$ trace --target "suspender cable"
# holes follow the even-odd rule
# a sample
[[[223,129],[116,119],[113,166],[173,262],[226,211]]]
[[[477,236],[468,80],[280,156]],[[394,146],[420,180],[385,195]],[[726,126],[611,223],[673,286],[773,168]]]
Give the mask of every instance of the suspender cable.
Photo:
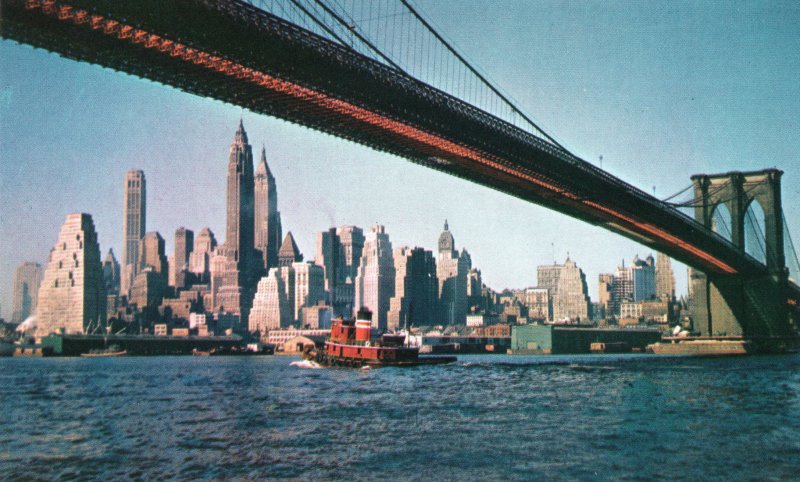
[[[547,139],[552,143],[567,153],[572,155],[566,148],[549,135],[524,113],[520,110],[504,95],[496,88],[482,75],[447,42],[406,0],[400,0],[403,5],[458,59],[477,77],[515,112],[523,118]]]
[[[404,70],[387,56],[371,42],[354,29],[351,29],[354,35],[382,58],[391,66],[400,72],[406,73]],[[324,3],[320,0],[313,0],[322,8],[342,25],[346,28],[350,29],[350,27],[346,21]]]
[[[312,20],[319,26],[332,36],[344,46],[347,46],[347,42],[343,39],[334,31],[318,18],[297,0],[290,0],[292,4],[293,4],[302,11]]]

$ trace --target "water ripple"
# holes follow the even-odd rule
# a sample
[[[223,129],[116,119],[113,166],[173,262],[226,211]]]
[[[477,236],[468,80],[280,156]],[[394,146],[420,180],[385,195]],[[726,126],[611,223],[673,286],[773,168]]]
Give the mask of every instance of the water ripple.
[[[800,470],[800,356],[725,359],[658,358],[638,356],[467,356],[449,366],[370,370],[305,370],[291,366],[289,357],[223,358],[174,357],[98,359],[0,359],[0,473],[3,479],[123,480],[202,479],[394,479],[413,480],[496,479],[511,480],[795,479]]]

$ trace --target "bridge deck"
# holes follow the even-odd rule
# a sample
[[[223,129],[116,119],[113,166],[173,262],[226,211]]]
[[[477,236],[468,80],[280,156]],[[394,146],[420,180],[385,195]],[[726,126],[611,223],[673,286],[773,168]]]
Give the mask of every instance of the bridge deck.
[[[75,0],[64,2],[33,0],[5,0],[1,35],[76,59],[97,64],[167,84],[188,92],[229,102],[261,113],[276,116],[375,148],[559,211],[626,236],[713,275],[757,275],[765,273],[765,267],[695,221],[632,186],[534,136],[406,75],[237,0],[141,0],[133,3],[110,0]]]

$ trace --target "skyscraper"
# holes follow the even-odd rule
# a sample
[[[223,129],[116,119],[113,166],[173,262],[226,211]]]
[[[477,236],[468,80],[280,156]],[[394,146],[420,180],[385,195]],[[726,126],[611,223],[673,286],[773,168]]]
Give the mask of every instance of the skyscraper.
[[[537,267],[537,277],[538,287],[547,289],[551,300],[557,294],[559,281],[563,266],[555,263],[551,265],[541,265]]]
[[[339,269],[340,242],[339,237],[336,233],[336,228],[331,228],[327,231],[318,232],[316,239],[316,254],[314,260],[316,264],[324,269],[325,281],[325,289],[329,294],[332,300],[335,296],[336,286],[340,280]]]
[[[263,263],[261,258],[256,258],[254,250],[254,181],[252,148],[249,142],[241,120],[230,149],[227,176],[226,219],[226,237],[224,245],[218,248],[218,253],[211,262],[211,288],[214,312],[239,317],[240,328],[247,328],[247,319],[258,279],[263,271]]]
[[[366,236],[355,282],[355,297],[354,312],[364,306],[372,312],[372,327],[382,331],[387,330],[387,316],[390,306],[390,299],[394,294],[395,270],[391,243],[383,225],[374,225]]]
[[[666,255],[662,253],[657,253],[655,269],[656,283],[656,295],[661,301],[672,302],[675,298],[675,279],[671,264],[670,258]]]
[[[210,266],[211,256],[218,245],[213,232],[207,227],[202,229],[194,242],[194,247],[189,256],[189,265],[190,271],[198,277],[200,282],[204,283],[209,281]]]
[[[123,206],[123,240],[121,261],[122,265],[121,292],[126,295],[140,266],[139,256],[140,250],[140,242],[146,231],[146,182],[144,172],[140,170],[130,170],[126,173]]]
[[[230,149],[227,179],[226,226],[226,235],[223,252],[227,256],[236,261],[238,269],[243,272],[251,269],[252,258],[254,246],[254,181],[252,147],[249,143],[241,120]]]
[[[303,257],[298,248],[291,231],[289,231],[284,239],[278,254],[278,263],[279,267],[291,267],[294,263],[302,261]]]
[[[240,316],[241,314],[241,301],[243,294],[243,288],[241,284],[241,274],[234,259],[221,252],[221,247],[210,257],[209,264],[210,289],[212,312]]]
[[[162,302],[164,298],[166,285],[166,276],[154,270],[152,266],[146,266],[136,275],[129,291],[129,305],[134,306],[141,312],[144,312],[148,318],[152,318],[155,314],[155,310]]]
[[[568,320],[589,321],[589,306],[590,302],[588,294],[588,288],[584,274],[581,269],[577,267],[576,263],[568,257],[559,276],[558,286],[556,298],[553,302],[553,312],[554,320]]]
[[[528,309],[528,317],[530,320],[541,321],[547,321],[551,315],[550,292],[545,288],[525,288],[522,298],[522,301]]]
[[[292,323],[294,310],[287,295],[287,290],[284,279],[281,273],[281,268],[273,268],[259,281],[249,318],[249,329],[251,333],[258,332],[263,338],[269,331],[287,327]]]
[[[182,269],[187,269],[191,253],[193,249],[194,241],[194,231],[179,226],[175,233],[175,238],[174,255],[177,266]]]
[[[92,218],[89,214],[76,213],[68,215],[60,231],[57,242],[51,250],[39,293],[37,332],[37,338],[63,329],[66,333],[103,332],[105,327],[105,303],[102,268],[100,258],[99,246]]]
[[[168,270],[167,259],[165,253],[165,242],[162,236],[157,232],[148,232],[142,239],[140,246],[140,270],[150,267],[155,272],[164,277],[165,285]]]
[[[631,277],[633,285],[633,301],[640,301],[653,299],[656,295],[655,262],[651,254],[644,260],[639,259],[637,254],[634,259],[629,269],[632,273]]]
[[[14,323],[20,323],[30,316],[36,313],[39,288],[41,283],[42,275],[42,268],[40,264],[35,262],[23,262],[17,268],[14,275],[13,284],[13,301],[11,321]]]
[[[106,257],[103,263],[103,273],[104,285],[106,294],[118,294],[120,287],[121,275],[120,271],[121,267],[114,255],[113,249],[109,249]]]
[[[338,280],[335,289],[335,299],[333,299],[334,315],[349,316],[358,309],[355,305],[355,281],[363,250],[365,239],[362,228],[354,226],[341,226],[335,231],[339,241],[338,264],[336,271]]]
[[[109,249],[107,255],[102,264],[104,289],[106,298],[106,318],[109,319],[115,316],[119,304],[120,284],[121,278],[120,265],[115,257],[112,249]]]
[[[437,262],[438,296],[438,302],[440,313],[439,321],[445,325],[465,324],[467,311],[467,289],[468,276],[471,266],[471,260],[469,255],[464,249],[460,254],[455,248],[454,237],[450,231],[447,221],[445,221],[444,230],[440,235],[438,243],[439,255]]]
[[[538,287],[548,290],[551,308],[550,321],[564,321],[589,320],[589,303],[588,288],[584,273],[568,256],[564,264],[542,265],[537,268],[537,275]]]
[[[294,276],[294,318],[301,327],[305,323],[301,316],[302,308],[316,305],[319,301],[323,301],[325,296],[324,281],[324,268],[310,262],[297,262],[292,264],[292,268]]]
[[[443,232],[440,235],[438,242],[438,249],[439,255],[445,254],[449,253],[453,258],[457,255],[457,251],[455,249],[455,243],[454,238],[452,234],[449,230],[449,226],[447,220],[445,220]]]
[[[354,226],[341,226],[335,231],[339,238],[340,248],[340,253],[339,260],[342,274],[344,278],[349,278],[354,279],[357,273],[365,241],[365,237],[361,228]]]
[[[255,227],[254,232],[255,248],[261,252],[262,260],[265,270],[278,265],[278,251],[280,247],[282,235],[280,221],[280,214],[277,209],[277,192],[275,179],[267,164],[265,148],[262,148],[261,158],[255,170],[254,181],[254,217]]]
[[[191,271],[189,268],[190,257],[194,246],[194,232],[183,227],[179,227],[175,232],[175,243],[174,248],[173,261],[170,267],[170,271],[173,277],[170,281],[171,285],[177,288],[181,288],[185,287],[186,277],[186,273]]]
[[[602,308],[604,316],[609,317],[613,314],[613,299],[614,279],[614,275],[610,273],[604,273],[599,275],[598,282],[598,305]]]
[[[609,313],[615,316],[619,316],[622,303],[634,301],[633,278],[633,272],[625,264],[624,259],[621,266],[618,266],[613,277],[611,300],[609,304]]]
[[[436,315],[437,295],[438,286],[436,274],[436,262],[432,252],[419,247],[415,248],[403,247],[394,250],[395,286],[394,295],[390,300],[390,307],[387,319],[387,329],[391,330],[418,325],[428,325],[433,323]]]
[[[471,268],[468,274],[467,285],[467,301],[468,311],[475,309],[475,310],[485,312],[488,308],[487,300],[482,295],[483,288],[482,275],[480,270],[476,268]]]

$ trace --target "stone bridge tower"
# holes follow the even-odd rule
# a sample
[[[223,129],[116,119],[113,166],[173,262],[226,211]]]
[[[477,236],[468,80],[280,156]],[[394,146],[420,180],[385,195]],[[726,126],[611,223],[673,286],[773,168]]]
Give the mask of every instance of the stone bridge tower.
[[[713,229],[714,214],[723,204],[730,214],[729,224],[731,233],[730,241],[742,254],[746,255],[745,218],[751,203],[758,203],[764,214],[764,234],[766,261],[765,273],[753,276],[730,276],[707,274],[694,270],[690,280],[694,295],[694,329],[704,336],[743,336],[751,338],[792,336],[794,329],[786,303],[788,291],[788,272],[785,264],[784,241],[781,195],[781,177],[784,171],[774,169],[752,172],[733,172],[716,175],[693,175],[694,197],[697,201],[694,218],[708,229]]]

